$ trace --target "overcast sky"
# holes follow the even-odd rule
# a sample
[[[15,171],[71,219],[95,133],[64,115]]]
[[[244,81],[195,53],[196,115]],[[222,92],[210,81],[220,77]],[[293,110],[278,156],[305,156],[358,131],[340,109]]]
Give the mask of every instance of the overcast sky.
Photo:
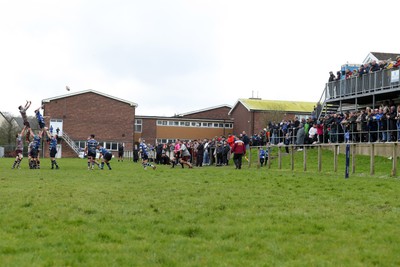
[[[65,87],[69,86],[73,92],[91,89],[139,104],[136,114],[168,116],[226,104],[233,106],[239,98],[259,97],[263,99],[318,102],[331,70],[335,72],[345,63],[361,63],[370,51],[400,53],[398,14],[400,10],[400,1],[332,1],[290,0],[284,1],[244,0],[129,0],[97,1],[0,0],[0,43],[1,111],[19,115],[17,107],[32,99],[32,110],[40,105],[42,99],[68,94]]]

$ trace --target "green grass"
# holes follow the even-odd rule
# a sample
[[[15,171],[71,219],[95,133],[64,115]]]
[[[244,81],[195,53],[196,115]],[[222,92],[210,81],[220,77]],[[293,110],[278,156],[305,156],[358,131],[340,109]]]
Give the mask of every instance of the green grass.
[[[377,175],[369,176],[369,158],[360,156],[357,160],[363,167],[348,179],[344,179],[343,159],[339,158],[341,168],[335,173],[329,163],[332,159],[329,152],[324,151],[324,171],[320,173],[316,169],[315,151],[309,151],[310,161],[308,171],[303,173],[301,161],[296,166],[295,171],[290,171],[288,157],[284,157],[283,168],[278,170],[276,160],[272,162],[271,169],[253,167],[235,171],[234,166],[185,169],[160,166],[155,170],[143,170],[139,163],[111,161],[113,171],[87,170],[85,160],[77,159],[58,159],[61,170],[49,170],[50,163],[48,159],[42,159],[42,170],[28,170],[25,158],[21,170],[11,170],[12,159],[0,159],[0,266],[400,266],[400,230],[398,226],[400,215],[400,179],[390,177],[390,162],[383,158],[377,159]],[[296,153],[296,157],[302,158],[302,153]]]

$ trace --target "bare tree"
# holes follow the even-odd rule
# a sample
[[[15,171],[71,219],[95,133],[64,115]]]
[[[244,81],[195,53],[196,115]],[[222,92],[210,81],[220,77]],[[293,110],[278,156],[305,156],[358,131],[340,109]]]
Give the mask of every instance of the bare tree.
[[[277,104],[276,105],[274,110],[272,110],[264,111],[262,116],[261,117],[264,128],[271,122],[275,122],[278,123],[284,119],[286,115],[285,107],[283,105]]]
[[[0,126],[0,144],[5,145],[9,145],[14,143],[15,139],[15,135],[21,130],[15,122],[13,124],[13,116],[8,113],[3,113],[4,116],[6,120]]]

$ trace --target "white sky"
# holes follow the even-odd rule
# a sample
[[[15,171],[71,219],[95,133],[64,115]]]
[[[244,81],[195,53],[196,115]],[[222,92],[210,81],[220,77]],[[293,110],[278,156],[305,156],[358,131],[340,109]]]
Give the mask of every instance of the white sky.
[[[1,111],[18,115],[17,107],[32,99],[32,110],[40,105],[42,99],[67,94],[66,85],[74,92],[91,89],[139,104],[136,114],[168,116],[225,104],[234,105],[238,98],[260,97],[264,99],[318,102],[331,70],[335,72],[345,63],[361,63],[370,51],[400,53],[398,14],[400,10],[400,1],[347,1],[290,0],[284,1],[250,0],[120,0],[108,1],[0,0],[0,45]]]

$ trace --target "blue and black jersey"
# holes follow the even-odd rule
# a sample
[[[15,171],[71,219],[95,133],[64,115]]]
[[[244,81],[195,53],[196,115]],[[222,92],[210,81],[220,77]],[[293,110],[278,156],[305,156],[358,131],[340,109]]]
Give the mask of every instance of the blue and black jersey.
[[[57,148],[57,138],[53,137],[53,139],[52,137],[50,141],[49,148],[50,150],[54,148]]]
[[[110,161],[112,158],[112,153],[103,147],[101,147],[100,146],[99,151],[103,156],[103,159],[107,161]]]
[[[39,135],[35,135],[33,139],[33,149],[38,150],[40,148],[41,142],[41,137],[40,139]]]
[[[106,153],[109,153],[109,151],[103,147],[101,147],[100,146],[99,151],[102,155],[108,154]]]
[[[98,145],[98,142],[94,139],[90,139],[87,141],[87,145],[88,153],[92,153],[96,154],[96,149]]]
[[[148,148],[146,144],[144,143],[140,143],[139,148],[141,152],[143,158],[143,156],[148,156]]]
[[[259,152],[259,157],[263,159],[266,158],[268,158],[268,149],[264,150],[262,148]]]
[[[38,122],[40,129],[43,129],[45,126],[45,122],[43,117],[39,111],[37,111],[36,114],[36,118]]]

